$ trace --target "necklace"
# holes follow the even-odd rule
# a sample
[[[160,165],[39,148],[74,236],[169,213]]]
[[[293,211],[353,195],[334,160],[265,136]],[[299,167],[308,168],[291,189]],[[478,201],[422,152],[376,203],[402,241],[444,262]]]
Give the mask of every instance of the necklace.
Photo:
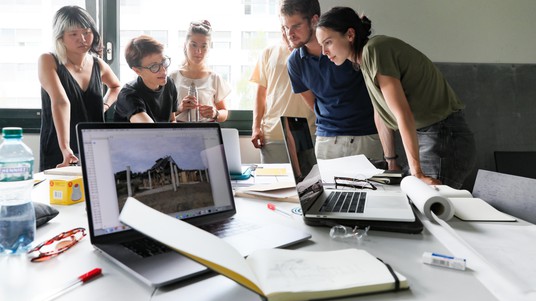
[[[74,64],[69,58],[68,61],[73,67],[75,72],[80,73],[78,72],[82,72],[85,66],[86,62],[86,58],[85,56],[81,64],[79,65]]]

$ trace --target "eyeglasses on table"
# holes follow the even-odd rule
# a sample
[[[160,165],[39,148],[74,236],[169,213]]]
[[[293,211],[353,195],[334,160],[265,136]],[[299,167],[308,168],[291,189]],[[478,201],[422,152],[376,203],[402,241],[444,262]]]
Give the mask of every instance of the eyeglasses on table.
[[[364,189],[377,190],[377,187],[373,184],[367,179],[361,179],[346,177],[340,177],[336,176],[334,177],[335,187],[336,189],[342,187],[348,187],[358,189]]]
[[[30,258],[32,262],[42,262],[59,255],[72,247],[78,243],[82,238],[86,236],[86,231],[84,228],[78,227],[65,232],[63,232],[46,241],[42,242],[32,249],[28,251],[28,254],[35,257]]]

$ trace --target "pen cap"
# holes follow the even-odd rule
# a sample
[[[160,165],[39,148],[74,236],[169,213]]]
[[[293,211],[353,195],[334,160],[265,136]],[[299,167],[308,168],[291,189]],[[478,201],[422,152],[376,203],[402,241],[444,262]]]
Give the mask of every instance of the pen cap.
[[[85,282],[101,274],[102,273],[102,269],[100,268],[96,268],[78,277],[82,282]]]

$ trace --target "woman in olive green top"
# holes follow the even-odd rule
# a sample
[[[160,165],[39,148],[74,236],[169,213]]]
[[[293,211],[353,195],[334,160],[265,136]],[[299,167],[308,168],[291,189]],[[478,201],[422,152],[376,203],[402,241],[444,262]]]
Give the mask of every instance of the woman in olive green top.
[[[466,178],[473,169],[476,161],[476,154],[474,138],[465,121],[463,112],[464,106],[437,68],[424,54],[399,39],[385,36],[375,36],[370,38],[371,21],[365,17],[359,17],[353,9],[345,7],[335,7],[321,16],[319,20],[316,35],[323,48],[323,53],[329,57],[335,64],[340,65],[347,59],[353,62],[355,67],[361,69],[375,110],[375,117],[385,156],[391,170],[397,168],[393,134],[394,130],[399,129],[411,174],[430,184],[445,184],[455,188],[460,188]]]

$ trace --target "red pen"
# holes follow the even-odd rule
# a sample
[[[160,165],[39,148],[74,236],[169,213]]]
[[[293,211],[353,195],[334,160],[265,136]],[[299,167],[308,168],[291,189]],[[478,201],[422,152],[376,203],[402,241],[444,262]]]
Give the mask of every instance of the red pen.
[[[290,217],[292,217],[289,213],[282,210],[278,208],[273,204],[272,203],[268,203],[267,205],[268,209],[272,210],[273,211],[277,211]]]
[[[82,275],[81,275],[74,280],[65,284],[63,288],[60,289],[60,290],[44,299],[42,300],[53,300],[68,292],[76,287],[80,286],[91,279],[98,276],[102,274],[102,272],[101,268],[96,268],[92,270]]]

